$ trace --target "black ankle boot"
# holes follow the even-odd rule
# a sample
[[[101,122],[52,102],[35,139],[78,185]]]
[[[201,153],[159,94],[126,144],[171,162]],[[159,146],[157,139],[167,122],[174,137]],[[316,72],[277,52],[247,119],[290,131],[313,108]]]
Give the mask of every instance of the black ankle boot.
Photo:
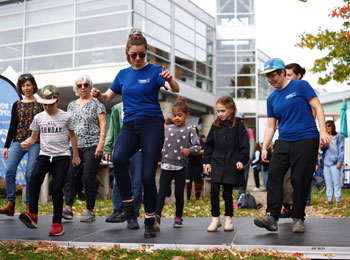
[[[144,225],[145,223],[145,228],[144,237],[147,238],[152,238],[156,237],[156,233],[154,229],[155,218],[153,217],[149,218],[145,218]]]
[[[115,217],[114,222],[115,223],[125,222],[125,221],[136,218],[134,209],[133,205],[133,201],[129,202],[123,202],[122,213],[121,213]]]

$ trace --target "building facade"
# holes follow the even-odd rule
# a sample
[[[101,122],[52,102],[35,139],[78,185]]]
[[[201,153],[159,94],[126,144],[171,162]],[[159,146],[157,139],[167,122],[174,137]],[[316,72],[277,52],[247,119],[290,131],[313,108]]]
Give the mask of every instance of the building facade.
[[[245,122],[247,126],[253,129],[257,139],[259,134],[257,130],[259,125],[259,118],[266,118],[266,98],[272,91],[265,77],[259,74],[262,70],[264,62],[268,60],[268,56],[257,48],[255,14],[255,0],[216,0],[217,7],[216,14],[217,51],[216,52],[217,58],[216,91],[218,95],[229,95],[233,97],[236,103],[238,111],[245,114]]]
[[[76,98],[72,89],[73,83],[77,76],[87,74],[91,77],[96,87],[104,91],[108,88],[119,70],[128,66],[125,54],[125,44],[129,33],[132,28],[140,28],[149,42],[147,60],[153,64],[164,65],[175,77],[179,82],[181,89],[180,94],[184,96],[189,100],[190,112],[195,123],[199,122],[199,118],[204,115],[213,113],[212,108],[215,101],[215,19],[188,0],[44,0],[18,0],[8,1],[0,0],[0,74],[10,67],[18,74],[29,72],[33,74],[38,82],[39,88],[48,84],[54,84],[60,88],[61,98],[61,107],[65,108],[69,102]],[[159,95],[163,110],[167,114],[172,103],[176,97],[167,91],[162,91]],[[120,96],[113,104],[120,101]]]

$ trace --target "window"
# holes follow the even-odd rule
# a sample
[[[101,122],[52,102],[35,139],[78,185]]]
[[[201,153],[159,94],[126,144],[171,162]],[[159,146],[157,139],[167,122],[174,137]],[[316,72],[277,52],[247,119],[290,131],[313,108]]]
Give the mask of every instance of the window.
[[[237,64],[237,73],[240,74],[255,74],[255,64]]]
[[[235,52],[217,52],[217,63],[224,62],[235,62]]]
[[[119,31],[103,33],[93,34],[94,35],[78,36],[76,39],[76,50],[81,50],[99,48],[110,47],[119,45],[123,45],[124,47],[127,38],[128,32],[124,30],[123,31]]]
[[[13,59],[17,58],[21,58],[22,56],[22,44],[17,44],[19,45],[12,45],[1,47],[0,48],[0,60]]]
[[[193,57],[195,56],[194,49],[194,45],[191,43],[177,36],[175,36],[175,47],[176,49],[181,51],[190,56]]]
[[[194,73],[178,66],[175,66],[175,77],[180,80],[187,83],[187,84],[195,86],[194,77]]]
[[[194,68],[194,63],[193,59],[177,51],[175,51],[175,63],[191,70],[195,69]]]
[[[234,13],[235,11],[235,0],[217,0],[217,13]]]
[[[255,76],[237,76],[237,84],[238,82],[237,86],[255,86]]]
[[[10,66],[18,73],[21,73],[22,71],[22,61],[20,60],[16,60],[14,61],[10,61],[0,62],[0,71],[3,72]]]
[[[237,12],[240,13],[253,13],[254,11],[254,1],[256,0],[237,0]]]
[[[126,27],[130,27],[131,25],[131,13],[123,13],[121,14],[115,14],[98,17],[87,19],[78,20],[76,23],[76,33],[83,33],[94,32],[98,31],[116,29]]]
[[[125,51],[124,47],[122,48],[118,48],[103,50],[90,51],[88,52],[77,53],[75,57],[76,57],[76,61],[75,67],[94,65],[98,64],[113,63],[117,63],[126,62]]]
[[[175,21],[175,33],[180,36],[191,42],[194,42],[194,31],[190,29],[181,23],[177,21]],[[205,47],[204,48],[205,50]]]
[[[70,68],[72,67],[72,54],[67,54],[63,55],[52,56],[37,58],[25,59],[24,64],[24,71],[43,71],[59,69]]]
[[[150,5],[147,5],[146,8],[146,16],[149,19],[170,30],[170,17],[162,11],[159,10]],[[162,6],[163,8],[163,4],[162,2]],[[158,5],[156,6],[159,6],[159,2]],[[162,1],[165,2],[164,0]]]
[[[185,22],[187,26],[193,29],[195,28],[194,23],[194,17],[187,12],[181,8],[177,6],[175,6],[175,16],[176,20]]]
[[[29,56],[42,55],[54,53],[65,52],[72,51],[73,49],[73,39],[74,38],[71,37],[67,38],[59,39],[44,41],[29,43],[25,44],[25,56]]]
[[[73,19],[74,14],[73,12],[74,10],[73,5],[67,5],[69,6],[65,6],[48,9],[40,10],[26,13],[26,25],[30,25],[43,24],[59,21],[71,19]]]
[[[57,38],[67,36],[71,36],[73,33],[73,22],[65,22],[63,23],[62,23],[47,25],[29,28],[26,29],[26,41],[35,41],[53,38]]]
[[[18,14],[5,16],[0,16],[0,30],[8,30],[16,28],[21,28],[23,25],[23,13]],[[2,6],[1,7],[2,9]]]
[[[23,29],[15,29],[17,30],[12,30],[4,31],[0,32],[0,45],[5,44],[20,42],[24,41],[23,40]]]
[[[77,7],[76,13],[77,11],[77,17],[83,17],[96,15],[109,13],[121,11],[131,10],[132,7],[131,0],[104,0],[102,5],[100,1],[91,1],[83,3],[77,4],[76,9]]]

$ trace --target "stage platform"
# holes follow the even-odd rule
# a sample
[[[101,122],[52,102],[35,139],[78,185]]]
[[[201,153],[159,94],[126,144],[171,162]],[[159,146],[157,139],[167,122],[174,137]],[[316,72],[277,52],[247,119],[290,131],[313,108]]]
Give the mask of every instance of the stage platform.
[[[157,233],[157,237],[147,239],[143,238],[143,219],[139,218],[140,230],[130,230],[126,228],[126,223],[106,223],[104,218],[98,217],[95,222],[87,223],[80,222],[78,217],[74,217],[73,221],[63,220],[65,235],[58,237],[52,237],[48,236],[51,226],[52,216],[39,215],[38,229],[29,229],[19,221],[18,215],[11,217],[0,214],[0,240],[20,241],[31,242],[46,241],[53,242],[60,246],[75,247],[87,247],[91,246],[106,247],[117,245],[123,248],[138,248],[142,245],[149,248],[160,249],[164,248],[185,250],[194,249],[211,249],[215,248],[228,249],[235,248],[243,250],[258,248],[269,250],[275,250],[286,253],[292,253],[299,252],[312,259],[350,259],[350,218],[310,218],[305,221],[306,232],[302,234],[292,233],[292,219],[280,219],[278,232],[269,232],[264,229],[255,226],[252,218],[234,218],[235,232],[224,232],[222,227],[215,234],[205,231],[210,222],[210,218],[184,218],[184,228],[172,228],[173,219],[167,218],[162,219],[161,226],[161,231]]]

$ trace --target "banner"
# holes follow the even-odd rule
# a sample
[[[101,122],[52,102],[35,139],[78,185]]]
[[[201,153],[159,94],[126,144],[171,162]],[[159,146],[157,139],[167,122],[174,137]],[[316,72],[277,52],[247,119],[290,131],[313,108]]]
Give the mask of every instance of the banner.
[[[7,78],[0,75],[0,135],[0,158],[1,156],[0,163],[0,177],[5,179],[5,173],[7,160],[2,157],[3,148],[5,143],[11,119],[12,104],[17,100],[21,99],[20,98],[15,89],[15,85]],[[16,179],[16,183],[19,184],[26,185],[25,180],[25,173],[27,161],[27,153],[18,166],[17,171]]]

